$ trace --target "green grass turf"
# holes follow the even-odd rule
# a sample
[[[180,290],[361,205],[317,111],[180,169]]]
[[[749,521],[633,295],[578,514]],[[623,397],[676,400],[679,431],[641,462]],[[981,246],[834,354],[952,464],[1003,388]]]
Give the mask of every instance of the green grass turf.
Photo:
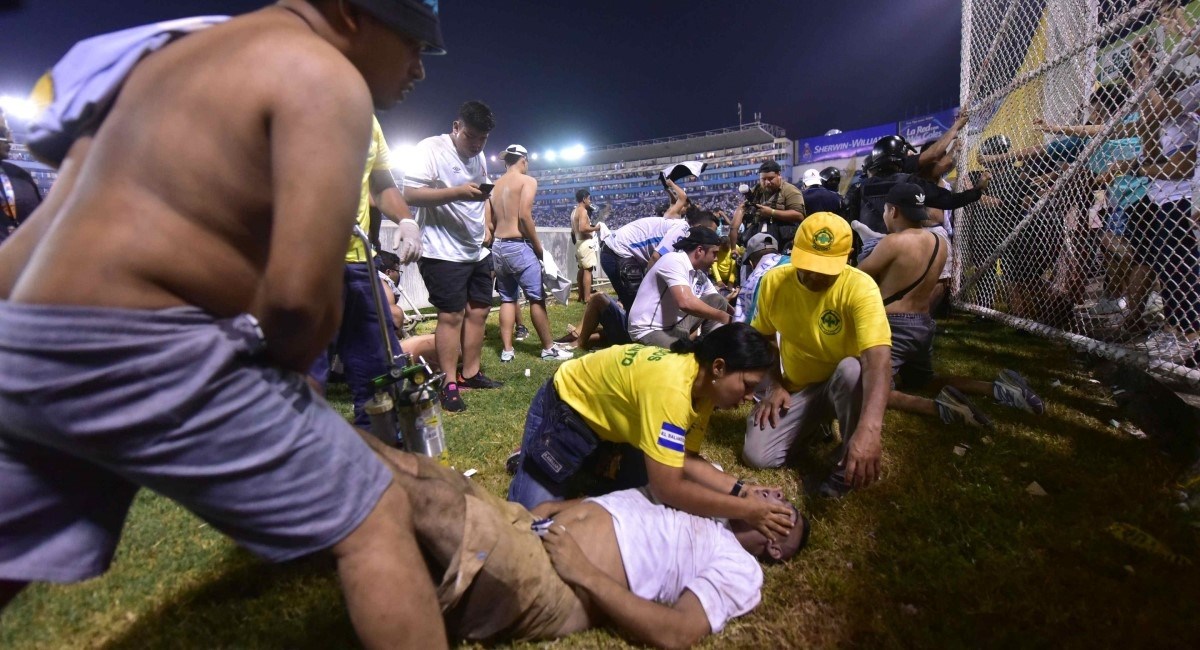
[[[1072,367],[1067,350],[994,324],[959,316],[943,322],[938,341],[938,370],[990,379],[1003,365],[1021,370],[1047,401],[1047,414],[1040,418],[979,401],[999,424],[988,434],[916,416],[889,412],[885,425],[885,480],[836,503],[804,495],[802,482],[812,485],[823,463],[813,461],[796,470],[750,471],[738,461],[745,411],[716,414],[704,453],[734,473],[784,487],[815,521],[810,548],[787,566],[767,567],[762,605],[705,644],[710,647],[1085,647],[1197,647],[1200,643],[1200,571],[1120,543],[1106,529],[1116,521],[1136,526],[1184,557],[1197,558],[1197,531],[1189,514],[1174,506],[1173,477],[1183,468],[1146,441],[1138,441],[1108,426],[1117,411],[1105,392]],[[74,586],[35,585],[18,597],[0,619],[0,648],[332,648],[356,646],[329,560],[318,557],[275,567],[258,561],[191,515],[162,498],[144,491],[133,506],[114,564],[104,577]],[[498,495],[508,486],[502,460],[517,446],[527,404],[556,365],[538,360],[536,336],[517,344],[517,361],[502,365],[493,315],[484,348],[487,374],[507,382],[504,390],[464,392],[469,411],[445,417],[451,459],[460,470],[478,469],[476,480]],[[582,648],[624,645],[616,635],[598,629],[555,644],[559,647]],[[580,305],[550,308],[556,336],[582,313]],[[347,393],[335,387],[330,399],[346,414]],[[1036,480],[1049,495],[1032,497],[1024,488]],[[965,456],[954,455],[954,446],[968,444]],[[832,450],[828,444],[811,454],[818,458]]]

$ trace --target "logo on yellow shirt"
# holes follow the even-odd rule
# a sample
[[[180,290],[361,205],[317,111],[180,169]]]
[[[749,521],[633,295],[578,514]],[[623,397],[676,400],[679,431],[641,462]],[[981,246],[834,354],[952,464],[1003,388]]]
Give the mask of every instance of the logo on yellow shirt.
[[[819,328],[824,334],[832,336],[839,334],[842,330],[843,325],[841,316],[836,312],[832,310],[826,310],[821,315],[819,319]]]
[[[814,249],[821,252],[826,252],[831,248],[835,240],[835,236],[829,228],[822,228],[813,235],[812,244]]]

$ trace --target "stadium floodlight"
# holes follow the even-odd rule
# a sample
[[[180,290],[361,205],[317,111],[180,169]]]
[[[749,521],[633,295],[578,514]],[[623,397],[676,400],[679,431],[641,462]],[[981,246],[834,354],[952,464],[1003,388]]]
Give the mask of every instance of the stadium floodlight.
[[[493,155],[491,155],[490,159],[492,162],[496,162],[497,161],[497,157],[494,153]]]
[[[564,148],[559,154],[564,160],[571,161],[580,160],[583,156],[585,151],[583,146],[581,144],[577,144],[570,147]]]
[[[558,154],[553,150],[548,150],[545,154],[546,160],[550,162],[556,161]]]
[[[39,110],[36,104],[28,99],[12,95],[0,95],[0,106],[8,116],[20,121],[27,121],[32,119],[37,116]]]
[[[538,160],[539,156],[538,152],[534,152],[530,154],[530,159],[533,160]]]
[[[391,169],[402,173],[407,169],[411,168],[417,151],[416,145],[407,143],[390,147],[390,161]]]

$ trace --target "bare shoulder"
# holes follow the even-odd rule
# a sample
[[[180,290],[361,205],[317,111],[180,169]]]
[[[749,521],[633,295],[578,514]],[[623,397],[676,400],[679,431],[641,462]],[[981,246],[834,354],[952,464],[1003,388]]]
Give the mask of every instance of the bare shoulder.
[[[531,176],[525,175],[523,178],[523,187],[527,188],[531,188],[535,190],[538,186],[538,182],[537,179]]]

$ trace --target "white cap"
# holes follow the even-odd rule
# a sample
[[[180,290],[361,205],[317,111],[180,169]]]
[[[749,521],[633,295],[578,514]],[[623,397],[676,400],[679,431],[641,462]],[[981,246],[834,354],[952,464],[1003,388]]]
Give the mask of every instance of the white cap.
[[[802,182],[803,186],[810,187],[821,185],[822,181],[819,170],[810,168],[806,170],[803,175]]]
[[[527,156],[528,152],[526,148],[518,144],[510,144],[505,150],[505,155],[511,155]]]

